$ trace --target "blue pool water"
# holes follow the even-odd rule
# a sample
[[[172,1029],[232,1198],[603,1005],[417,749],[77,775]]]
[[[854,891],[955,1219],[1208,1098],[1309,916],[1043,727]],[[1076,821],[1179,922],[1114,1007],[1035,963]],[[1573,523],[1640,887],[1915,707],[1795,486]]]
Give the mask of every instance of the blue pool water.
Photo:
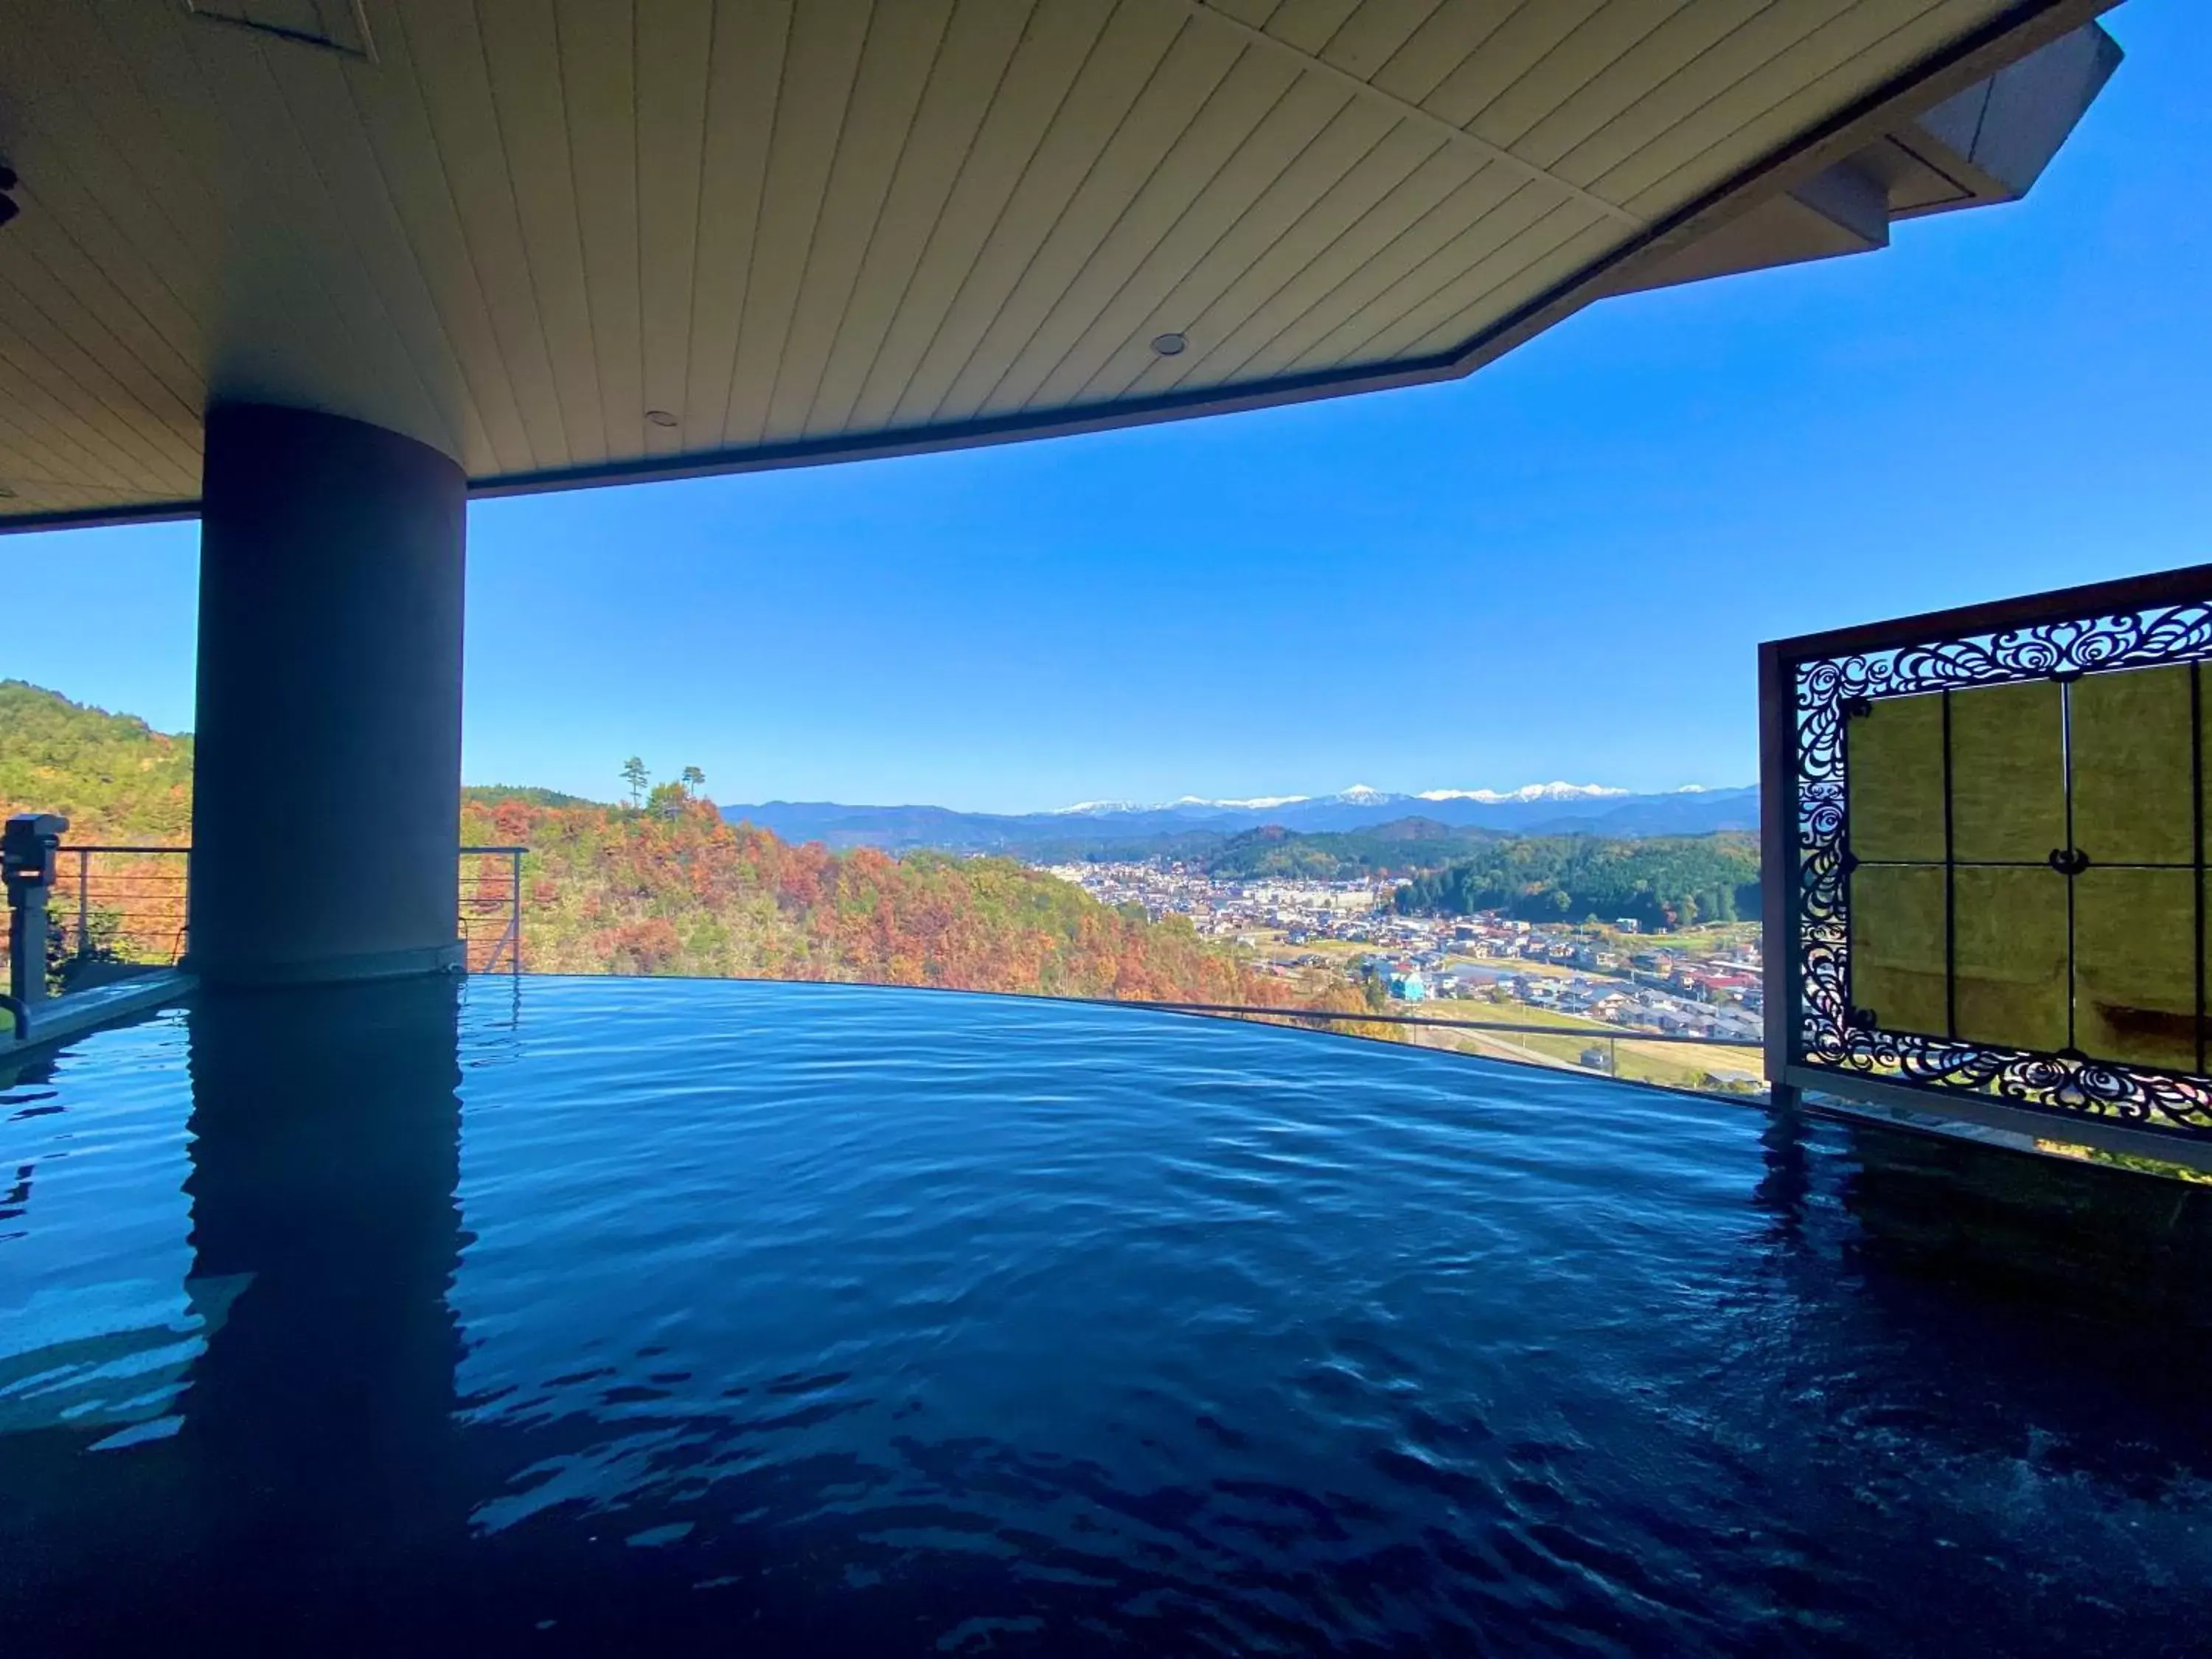
[[[1016,1000],[858,988],[677,981],[541,980],[352,991],[229,999],[84,1040],[0,1091],[0,1650],[528,1653],[2139,1654],[2203,1652],[2212,1590],[2212,1357],[2181,1322],[1959,1279],[1878,1247],[1879,1174],[1841,1128],[1781,1126],[1749,1107],[1308,1033]]]

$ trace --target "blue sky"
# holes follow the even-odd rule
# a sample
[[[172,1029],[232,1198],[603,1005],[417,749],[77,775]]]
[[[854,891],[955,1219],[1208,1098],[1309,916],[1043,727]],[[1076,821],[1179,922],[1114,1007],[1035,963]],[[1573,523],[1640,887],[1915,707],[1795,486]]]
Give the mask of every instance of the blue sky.
[[[1085,799],[1510,786],[1557,778],[1653,789],[1754,777],[1754,646],[1764,637],[2212,559],[2212,329],[2206,316],[2212,264],[2212,17],[2191,0],[2133,0],[2106,20],[2130,58],[2026,204],[1900,227],[1887,252],[1602,303],[1465,382],[1233,417],[936,457],[484,503],[471,510],[465,775],[613,797],[621,759],[637,751],[659,776],[696,763],[719,799],[828,799],[1023,811]],[[0,670],[178,730],[191,726],[194,529],[187,524],[13,541],[10,556],[55,560],[64,589],[34,639],[10,642]]]

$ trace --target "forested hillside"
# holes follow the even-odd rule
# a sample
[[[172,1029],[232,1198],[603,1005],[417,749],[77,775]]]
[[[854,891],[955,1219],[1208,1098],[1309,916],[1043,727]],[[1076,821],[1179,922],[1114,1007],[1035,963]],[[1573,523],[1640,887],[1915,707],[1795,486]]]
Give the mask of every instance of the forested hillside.
[[[898,860],[870,848],[834,853],[816,843],[793,847],[765,830],[729,823],[704,799],[653,812],[620,807],[545,807],[514,799],[464,808],[464,841],[526,846],[523,899],[526,965],[536,971],[696,975],[872,981],[1051,994],[1285,1005],[1310,1001],[1302,987],[1255,973],[1228,949],[1203,941],[1179,918],[1155,922],[1102,905],[1071,884],[1007,860],[915,852]]]
[[[1497,908],[1515,918],[1550,921],[1633,918],[1646,928],[1686,927],[1697,922],[1722,922],[1757,916],[1759,868],[1756,840],[1747,834],[1725,833],[1703,836],[1617,842],[1582,836],[1505,839],[1483,847],[1399,890],[1398,905],[1405,913],[1462,915]]]
[[[1196,860],[1210,876],[1231,878],[1271,878],[1338,880],[1410,875],[1396,902],[1407,914],[1465,915],[1492,908],[1531,921],[1634,919],[1645,928],[1669,928],[1757,916],[1759,874],[1755,840],[1744,833],[1621,840],[1583,834],[1522,837],[1413,817],[1365,830],[1304,834],[1273,826],[1239,834]]]
[[[1354,1006],[1347,993],[1258,973],[1230,948],[1202,940],[1179,918],[1156,922],[1103,905],[1069,884],[1008,860],[790,845],[765,830],[726,822],[712,803],[667,785],[647,808],[603,805],[536,788],[477,787],[464,792],[461,842],[523,846],[523,963],[534,971],[755,976],[942,986],[1021,993],[1281,1006]],[[0,811],[56,810],[72,819],[69,841],[182,844],[190,840],[191,742],[18,682],[0,683]],[[173,951],[184,920],[179,889],[149,889],[145,871],[175,872],[174,862],[114,860],[95,865],[93,909],[106,939]],[[471,876],[472,934],[506,915],[506,860],[487,859]],[[159,902],[159,915],[125,912]]]
[[[584,806],[599,805],[585,798],[535,786],[465,786],[461,793],[465,807],[471,805],[493,806],[507,800],[520,800],[534,805],[550,807]]]
[[[82,705],[21,681],[0,681],[0,810],[58,811],[71,819],[71,838],[79,842],[136,840],[167,843],[188,841],[191,818],[191,738],[155,732],[141,720]]]
[[[1498,832],[1479,828],[1455,828],[1426,817],[1410,817],[1365,830],[1303,833],[1270,825],[1233,836],[1200,859],[1208,874],[1223,878],[1274,878],[1340,880],[1436,869],[1465,854],[1472,848],[1500,839]]]

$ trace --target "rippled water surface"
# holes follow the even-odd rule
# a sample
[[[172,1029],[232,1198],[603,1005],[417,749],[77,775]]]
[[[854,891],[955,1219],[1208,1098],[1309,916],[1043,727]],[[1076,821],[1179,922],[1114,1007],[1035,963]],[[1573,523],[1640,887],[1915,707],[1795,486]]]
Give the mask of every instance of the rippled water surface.
[[[2212,1373],[2203,1343],[2156,1319],[2111,1317],[1905,1270],[1869,1246],[1860,1154],[1837,1128],[1782,1129],[1747,1107],[1322,1036],[1120,1011],[916,992],[696,982],[548,980],[421,988],[230,1000],[85,1040],[0,1092],[0,1651],[71,1654],[223,1638],[268,1653],[2201,1653],[2212,1587]]]

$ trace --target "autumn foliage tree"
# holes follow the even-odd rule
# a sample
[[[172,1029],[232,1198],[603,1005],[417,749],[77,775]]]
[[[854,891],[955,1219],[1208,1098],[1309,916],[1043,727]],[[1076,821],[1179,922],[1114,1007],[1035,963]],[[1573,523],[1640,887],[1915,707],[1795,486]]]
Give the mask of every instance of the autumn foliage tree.
[[[1010,860],[793,845],[760,828],[730,823],[699,793],[706,781],[696,768],[657,788],[635,758],[623,775],[646,811],[584,802],[540,789],[474,788],[465,792],[459,842],[523,848],[520,890],[524,966],[532,971],[775,978],[942,987],[1011,993],[1281,1007],[1334,1007],[1347,993],[1324,975],[1288,979],[1194,932],[1187,921],[1103,906],[1071,884]],[[0,683],[0,805],[63,811],[74,819],[70,839],[185,844],[191,835],[191,742],[18,683]],[[505,854],[474,861],[463,886],[473,963],[482,967],[516,899],[512,867]],[[161,915],[147,913],[136,866],[120,859],[96,866],[116,887],[112,904],[148,933],[141,946],[156,955],[181,939],[183,888],[167,889]],[[181,860],[148,863],[179,876]]]
[[[533,971],[665,974],[886,983],[1058,995],[1291,1006],[1313,1005],[1322,988],[1262,974],[1227,947],[1200,939],[1182,918],[1153,921],[1102,905],[1070,884],[1011,860],[921,852],[896,859],[871,848],[834,853],[817,843],[793,846],[763,829],[726,823],[710,803],[695,799],[647,815],[598,807],[544,807],[519,799],[465,807],[463,838],[525,846],[525,962]]]
[[[82,704],[22,681],[0,681],[0,816],[27,811],[60,812],[70,821],[68,842],[77,846],[123,843],[181,847],[190,839],[193,746],[191,736],[157,733],[141,720]],[[83,865],[82,913],[90,923],[88,940],[76,939],[78,861],[64,859],[55,914],[71,932],[67,945],[72,952],[88,945],[128,956],[168,959],[182,946],[185,915],[183,860],[174,855],[105,854]]]

